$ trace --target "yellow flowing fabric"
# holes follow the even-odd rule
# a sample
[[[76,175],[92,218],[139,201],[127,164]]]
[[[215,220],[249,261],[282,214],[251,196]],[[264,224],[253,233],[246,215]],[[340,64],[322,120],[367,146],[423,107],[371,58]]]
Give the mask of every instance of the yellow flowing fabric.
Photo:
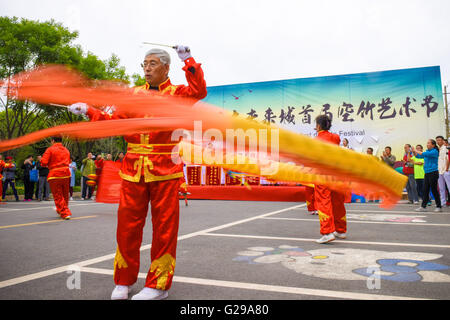
[[[270,180],[325,185],[337,191],[357,193],[372,199],[382,199],[382,207],[393,206],[401,197],[408,178],[394,170],[375,157],[362,154],[277,127],[239,117],[233,117],[231,112],[201,102],[197,103],[189,99],[161,95],[152,91],[135,94],[134,90],[114,82],[88,80],[78,73],[63,66],[50,65],[16,75],[5,84],[8,88],[6,94],[14,99],[29,100],[43,104],[53,103],[67,105],[77,102],[83,102],[97,108],[114,105],[115,113],[126,115],[127,119],[74,123],[41,130],[15,139],[0,141],[0,152],[30,144],[50,136],[61,135],[76,139],[96,139],[105,137],[181,129],[190,130],[196,129],[196,122],[201,121],[201,129],[203,133],[211,129],[216,129],[225,137],[230,129],[246,132],[268,132],[266,139],[257,139],[257,150],[271,152],[274,145],[280,156],[270,161],[278,169],[267,174],[266,166],[259,162],[254,163],[248,159],[240,161],[234,153],[223,153],[222,161],[217,161],[213,164],[226,169],[264,177]],[[181,142],[184,160],[190,163],[203,163],[203,159],[186,158],[186,154],[204,154],[204,149],[188,142]],[[246,140],[244,148],[247,152],[252,146]]]

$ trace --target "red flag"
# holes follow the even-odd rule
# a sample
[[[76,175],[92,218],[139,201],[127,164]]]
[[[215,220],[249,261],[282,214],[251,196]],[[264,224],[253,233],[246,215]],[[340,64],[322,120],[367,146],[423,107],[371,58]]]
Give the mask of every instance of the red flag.
[[[104,161],[102,172],[99,179],[97,192],[96,197],[96,202],[109,203],[118,203],[120,198],[121,178],[119,175],[120,168],[122,163],[118,162],[118,163],[111,161]]]

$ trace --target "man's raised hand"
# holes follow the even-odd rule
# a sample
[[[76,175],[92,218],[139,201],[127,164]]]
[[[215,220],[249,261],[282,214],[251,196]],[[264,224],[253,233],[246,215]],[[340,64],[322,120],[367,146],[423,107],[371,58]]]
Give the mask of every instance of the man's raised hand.
[[[176,45],[175,48],[176,51],[179,57],[182,61],[184,61],[192,57],[191,54],[189,47],[180,45]]]
[[[85,114],[87,113],[88,105],[84,103],[77,103],[70,105],[68,108],[69,111],[77,115],[81,114]]]

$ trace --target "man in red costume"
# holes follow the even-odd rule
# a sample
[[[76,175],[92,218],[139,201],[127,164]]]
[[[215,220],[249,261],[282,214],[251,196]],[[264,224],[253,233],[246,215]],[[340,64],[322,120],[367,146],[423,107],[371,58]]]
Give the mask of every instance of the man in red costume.
[[[320,243],[327,243],[336,239],[336,238],[345,239],[346,237],[346,211],[344,203],[345,199],[345,195],[332,190],[324,186],[319,185],[315,185],[315,193],[314,195],[316,208],[318,212],[320,223],[320,232],[323,236],[315,242]],[[317,139],[337,145],[340,145],[340,137],[336,134],[329,132],[331,125],[331,119],[325,115],[321,115],[316,118]]]
[[[308,209],[309,214],[313,215],[317,215],[318,214],[315,203],[315,198],[314,196],[315,192],[314,185],[305,185],[305,198],[307,206],[307,211]]]
[[[43,167],[49,167],[49,173],[47,178],[51,191],[53,195],[57,213],[64,219],[68,220],[72,215],[68,207],[69,199],[69,192],[71,173],[69,168],[70,160],[70,151],[62,145],[62,137],[53,137],[51,141],[51,145],[45,152],[42,157],[40,164]]]
[[[124,137],[128,143],[128,149],[119,173],[122,179],[118,215],[117,238],[117,249],[114,264],[114,279],[116,286],[110,299],[127,299],[132,286],[138,279],[140,250],[143,230],[150,201],[153,230],[151,253],[151,265],[147,275],[145,286],[139,293],[133,296],[134,300],[162,299],[166,297],[171,286],[176,260],[176,251],[179,220],[179,205],[178,192],[183,176],[183,163],[174,164],[171,153],[178,142],[171,141],[172,131],[159,131],[146,134],[137,134]],[[170,56],[165,50],[153,49],[147,52],[142,66],[145,72],[146,84],[135,89],[136,95],[153,89],[164,95],[174,95],[202,100],[207,94],[205,82],[201,65],[192,58],[189,48],[182,46],[176,46],[178,56],[185,63],[184,69],[188,85],[172,85],[168,76],[170,64]],[[69,107],[69,110],[77,114],[87,114],[91,121],[126,118],[126,115],[115,113],[109,115],[97,109],[79,103]]]

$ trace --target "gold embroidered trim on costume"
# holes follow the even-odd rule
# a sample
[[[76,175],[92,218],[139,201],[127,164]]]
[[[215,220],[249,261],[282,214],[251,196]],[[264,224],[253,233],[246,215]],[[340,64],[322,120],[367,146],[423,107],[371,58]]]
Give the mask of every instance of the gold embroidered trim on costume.
[[[117,247],[116,252],[114,263],[114,275],[116,272],[117,268],[121,269],[122,268],[128,268],[128,266],[119,249],[119,247]]]
[[[318,209],[318,213],[320,222],[326,221],[331,218],[326,214],[319,210]]]
[[[155,260],[151,263],[150,272],[154,272],[154,273],[157,278],[157,282],[156,289],[165,290],[167,283],[168,278],[174,274],[174,270],[176,262],[174,258],[168,253],[159,258]]]

